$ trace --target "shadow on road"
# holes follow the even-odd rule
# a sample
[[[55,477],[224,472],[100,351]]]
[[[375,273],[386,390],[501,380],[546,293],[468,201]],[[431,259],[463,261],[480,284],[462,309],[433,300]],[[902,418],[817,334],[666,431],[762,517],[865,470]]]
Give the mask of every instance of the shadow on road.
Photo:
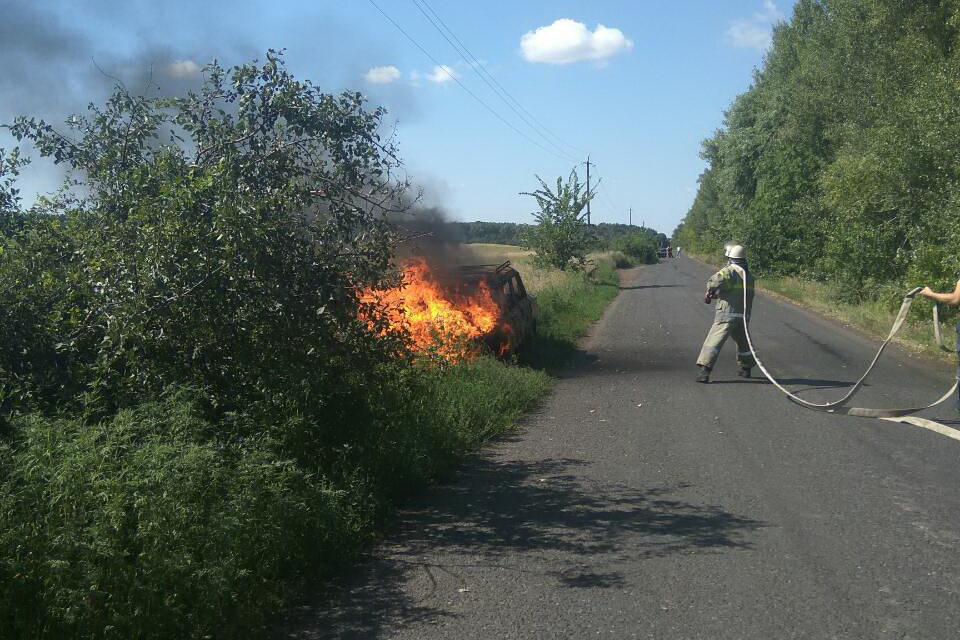
[[[485,453],[464,466],[456,484],[437,488],[400,516],[399,531],[348,579],[342,593],[326,593],[316,599],[319,604],[291,628],[287,626],[277,638],[377,638],[395,628],[417,621],[437,621],[453,615],[445,606],[457,593],[456,586],[469,587],[465,574],[487,569],[535,574],[565,589],[601,589],[621,587],[634,577],[617,570],[629,561],[678,554],[727,552],[751,547],[747,536],[765,524],[710,505],[698,505],[673,497],[690,485],[638,488],[614,484],[599,485],[583,483],[576,471],[588,463],[575,459],[550,459],[535,461],[503,461]],[[546,556],[569,564],[562,570],[544,571],[537,559]]]
[[[522,359],[522,363],[533,368],[544,370],[555,376],[563,376],[564,372],[576,371],[578,367],[589,365],[596,357],[569,341],[538,335],[535,339],[532,351]]]
[[[850,388],[855,382],[847,381],[802,378],[777,378],[778,382],[784,386],[802,386],[806,388],[793,391],[797,392],[821,389],[844,388]],[[748,384],[769,385],[773,384],[765,378],[754,377],[745,379],[741,378],[724,379],[716,380],[712,379],[710,384]],[[865,383],[862,388],[870,386]]]
[[[682,285],[671,284],[667,285],[657,284],[652,284],[650,285],[620,286],[617,289],[621,291],[634,290],[651,289],[668,288],[674,288]]]

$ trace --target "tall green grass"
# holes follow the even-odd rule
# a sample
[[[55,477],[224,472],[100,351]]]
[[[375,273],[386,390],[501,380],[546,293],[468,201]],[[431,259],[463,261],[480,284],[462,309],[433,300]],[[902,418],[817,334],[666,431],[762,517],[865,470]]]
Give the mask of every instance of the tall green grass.
[[[775,293],[803,305],[866,331],[878,337],[886,337],[894,321],[906,289],[886,288],[882,294],[856,303],[845,301],[838,290],[827,283],[817,282],[793,277],[759,278],[758,285],[763,289]],[[895,339],[899,343],[913,350],[926,355],[952,359],[952,355],[944,352],[937,346],[933,332],[931,303],[919,297],[914,303],[911,313]],[[941,331],[947,346],[954,348],[955,344],[953,324],[957,321],[956,311],[941,308]]]
[[[230,437],[231,425],[212,421],[199,396],[183,390],[90,425],[79,419],[51,419],[36,415],[16,419],[13,438],[0,451],[0,638],[132,638],[247,637],[311,575],[331,573],[385,522],[397,501],[436,475],[447,472],[460,455],[511,426],[550,385],[546,374],[484,358],[467,365],[420,372],[386,396],[393,405],[376,425],[356,425],[367,434],[359,437],[326,469],[311,469],[283,455],[279,444],[264,436]]]
[[[268,439],[250,438],[234,441],[217,437],[218,426],[209,421],[193,393],[181,391],[92,425],[79,420],[28,416],[14,421],[15,440],[0,451],[0,619],[0,636],[7,638],[198,638],[219,628],[224,638],[248,628],[281,602],[302,566],[321,563],[331,541],[349,537],[351,504],[347,496],[330,482],[277,455]]]
[[[596,268],[591,273],[569,272],[561,283],[543,289],[537,295],[540,317],[532,364],[552,372],[562,367],[576,350],[576,343],[586,332],[590,325],[598,319],[612,300],[617,296],[619,281],[615,263],[608,258],[599,260]]]

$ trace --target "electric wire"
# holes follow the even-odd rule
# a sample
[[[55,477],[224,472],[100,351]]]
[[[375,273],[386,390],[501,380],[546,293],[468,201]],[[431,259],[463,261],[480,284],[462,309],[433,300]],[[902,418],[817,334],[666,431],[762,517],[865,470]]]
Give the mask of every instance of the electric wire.
[[[620,209],[613,200],[611,194],[610,196],[609,191],[604,184],[603,190],[601,190],[608,205],[610,205],[615,211]]]
[[[564,160],[569,159],[548,148],[518,128],[490,106],[468,87],[454,74],[443,65],[425,48],[379,6],[375,0],[368,0],[373,7],[385,18],[440,69],[442,70],[455,82],[475,100],[505,125],[525,139],[547,153]]]
[[[471,67],[481,80],[496,93],[501,100],[528,126],[548,144],[552,145],[557,151],[572,161],[578,161],[559,145],[541,131],[542,126],[537,123],[535,118],[532,120],[519,109],[504,95],[502,87],[498,88],[499,83],[495,84],[488,78],[482,63],[473,55],[427,3],[423,0],[410,0],[437,31]],[[444,27],[450,35],[444,32]],[[429,14],[424,7],[428,8]],[[430,14],[432,13],[436,21]]]
[[[505,88],[499,82],[486,68],[429,4],[426,0],[410,0],[447,42],[461,55],[483,82],[487,84],[518,117],[546,141],[572,160],[577,161],[562,147],[566,146],[581,153],[586,153],[562,139],[546,127]],[[559,145],[554,140],[560,141]]]

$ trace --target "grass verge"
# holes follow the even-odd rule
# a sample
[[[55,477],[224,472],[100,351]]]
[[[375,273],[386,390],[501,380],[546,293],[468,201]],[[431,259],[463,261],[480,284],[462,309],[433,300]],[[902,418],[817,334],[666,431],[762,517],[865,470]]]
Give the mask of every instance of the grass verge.
[[[550,387],[549,371],[562,366],[580,338],[617,294],[618,277],[612,261],[606,258],[591,274],[567,272],[545,276],[538,290],[540,332],[533,352],[537,367],[517,367],[486,357],[460,366],[385,368],[355,407],[354,422],[325,421],[322,407],[312,417],[280,408],[277,415],[217,413],[200,390],[170,389],[163,397],[101,420],[34,414],[14,418],[0,442],[0,638],[239,638],[260,636],[267,620],[297,598],[303,584],[339,570],[388,523],[395,505],[433,479],[450,473],[462,455],[510,428]],[[289,446],[291,436],[307,443],[336,428],[348,431],[336,448],[320,451]]]
[[[591,273],[573,272],[566,274],[563,283],[545,288],[537,293],[537,301],[540,311],[540,319],[532,359],[532,365],[554,373],[565,364],[576,350],[576,343],[586,332],[590,325],[597,320],[618,292],[619,277],[612,259],[599,259],[596,268]]]

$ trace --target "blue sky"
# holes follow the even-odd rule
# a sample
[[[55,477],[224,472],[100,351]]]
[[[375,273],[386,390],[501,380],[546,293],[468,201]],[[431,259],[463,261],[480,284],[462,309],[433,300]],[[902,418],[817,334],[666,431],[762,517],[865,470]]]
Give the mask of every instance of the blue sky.
[[[132,88],[150,79],[167,92],[189,85],[201,65],[215,57],[228,65],[261,55],[266,48],[285,48],[290,69],[332,91],[355,88],[386,107],[410,176],[424,188],[426,203],[443,207],[451,219],[529,222],[532,200],[517,193],[535,187],[534,173],[551,180],[566,173],[589,152],[603,186],[593,204],[593,222],[626,222],[631,205],[634,221],[670,233],[689,208],[703,164],[699,144],[718,127],[733,98],[749,86],[754,69],[762,63],[771,25],[789,14],[791,0],[675,0],[671,2],[464,1],[424,0],[496,80],[543,126],[562,140],[546,139],[520,119],[427,20],[413,0],[375,0],[378,5],[436,60],[430,59],[366,0],[159,2],[1,0],[6,18],[0,28],[0,63],[9,71],[0,78],[0,122],[18,113],[37,113],[56,120],[105,95],[111,82],[104,74],[121,78]],[[24,178],[26,195],[51,185],[53,173],[41,163]],[[451,74],[527,137],[504,124],[450,78]],[[0,147],[11,143],[0,136]]]

